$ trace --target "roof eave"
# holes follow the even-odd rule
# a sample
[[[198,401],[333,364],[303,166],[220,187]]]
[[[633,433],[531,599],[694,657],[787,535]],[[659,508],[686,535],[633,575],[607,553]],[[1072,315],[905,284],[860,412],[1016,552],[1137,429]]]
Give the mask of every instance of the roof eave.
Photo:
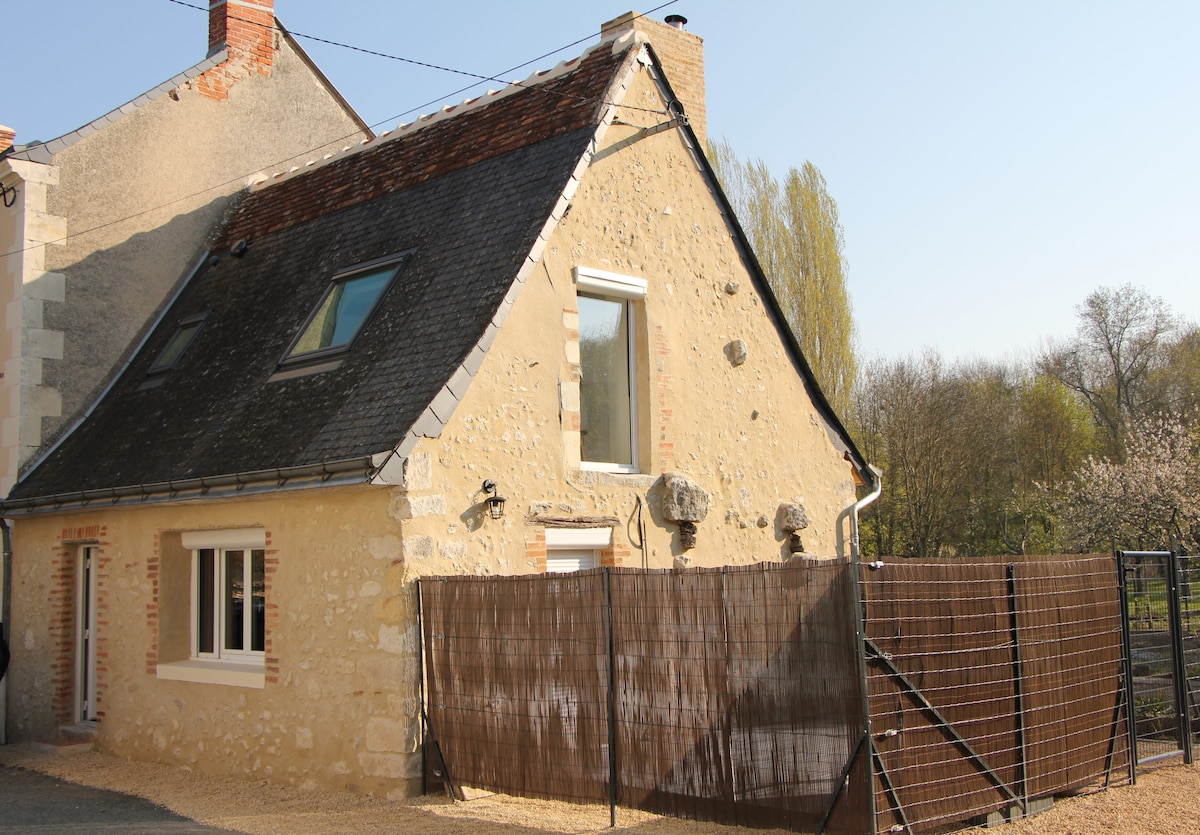
[[[215,500],[315,488],[366,484],[371,482],[378,469],[377,456],[363,457],[310,465],[193,478],[149,484],[120,486],[0,501],[0,516],[10,517],[30,514],[100,509],[113,507],[202,500]]]

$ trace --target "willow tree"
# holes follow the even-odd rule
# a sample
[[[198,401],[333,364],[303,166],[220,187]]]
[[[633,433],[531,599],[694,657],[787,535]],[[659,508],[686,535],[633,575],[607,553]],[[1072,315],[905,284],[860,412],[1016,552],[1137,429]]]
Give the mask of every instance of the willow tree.
[[[709,158],[791,327],[822,389],[837,410],[844,415],[849,409],[852,385],[856,376],[855,331],[845,274],[844,241],[836,203],[829,194],[824,177],[811,161],[789,169],[780,183],[761,160],[741,161],[727,141],[710,143]]]

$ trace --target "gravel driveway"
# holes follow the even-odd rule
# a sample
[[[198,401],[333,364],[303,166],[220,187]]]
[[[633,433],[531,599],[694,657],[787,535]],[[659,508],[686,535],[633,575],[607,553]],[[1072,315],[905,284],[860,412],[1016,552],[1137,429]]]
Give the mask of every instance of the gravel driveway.
[[[37,754],[22,746],[0,746],[0,765],[26,768],[87,786],[116,790],[142,797],[195,821],[230,830],[257,835],[305,833],[393,833],[399,835],[436,831],[441,835],[498,835],[610,832],[608,808],[492,796],[454,805],[442,796],[390,801],[344,793],[300,790],[248,780],[202,776],[185,769],[128,761],[96,753],[67,756]],[[1200,832],[1200,767],[1163,766],[1139,776],[1138,785],[1057,801],[1052,811],[995,831],[1007,835],[1133,835]],[[754,830],[666,818],[618,808],[616,832],[655,835],[768,835],[779,830]]]

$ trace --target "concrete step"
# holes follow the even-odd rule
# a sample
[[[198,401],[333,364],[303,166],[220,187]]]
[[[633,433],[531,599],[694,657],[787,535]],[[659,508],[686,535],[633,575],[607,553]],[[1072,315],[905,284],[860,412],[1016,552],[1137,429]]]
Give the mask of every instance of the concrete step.
[[[94,741],[96,730],[96,722],[81,722],[71,725],[61,726],[59,730],[59,736],[80,741]]]
[[[93,750],[93,742],[89,740],[83,740],[64,737],[57,737],[52,739],[40,740],[31,743],[31,749],[40,753],[59,755],[68,755],[89,752]]]

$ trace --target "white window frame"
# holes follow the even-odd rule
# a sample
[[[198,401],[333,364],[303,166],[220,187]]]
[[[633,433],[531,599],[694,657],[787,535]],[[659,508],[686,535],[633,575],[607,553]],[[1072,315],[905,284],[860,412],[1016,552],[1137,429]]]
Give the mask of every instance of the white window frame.
[[[265,650],[224,650],[224,614],[221,609],[226,566],[225,554],[232,551],[244,551],[243,569],[245,573],[244,588],[249,589],[251,585],[253,551],[265,551],[266,537],[264,528],[192,531],[182,533],[182,547],[192,552],[189,612],[191,657],[186,661],[157,664],[157,676],[161,679],[257,688],[265,688]],[[213,621],[213,652],[199,652],[199,554],[200,550],[213,550],[216,570]],[[248,606],[244,622],[245,636],[243,646],[249,646],[251,614]]]
[[[568,573],[600,567],[601,563],[600,552],[612,546],[612,528],[547,528],[545,532],[546,544],[546,573]],[[554,556],[555,552],[560,553],[559,558]]]
[[[646,299],[648,292],[648,283],[645,279],[588,267],[576,266],[573,270],[577,292],[626,302],[626,312],[629,366],[627,370],[629,389],[631,463],[589,461],[582,458],[582,439],[580,449],[582,470],[622,473],[637,473],[641,471],[639,464],[640,456],[638,430],[638,385],[637,368],[639,355],[637,340],[638,318],[638,303]]]
[[[238,663],[251,663],[258,659],[265,658],[265,651],[249,648],[252,643],[253,621],[251,609],[254,554],[258,552],[265,556],[264,548],[232,547],[207,547],[194,550],[192,554],[192,574],[191,597],[193,608],[191,620],[192,634],[192,658],[222,660]],[[224,592],[229,578],[229,555],[234,553],[242,555],[242,582],[244,602],[241,642],[244,649],[231,649],[226,647],[227,637],[227,613],[225,609],[226,596]],[[201,554],[204,550],[213,552],[212,603],[212,651],[200,650],[202,636],[199,627],[199,608],[201,577]]]

